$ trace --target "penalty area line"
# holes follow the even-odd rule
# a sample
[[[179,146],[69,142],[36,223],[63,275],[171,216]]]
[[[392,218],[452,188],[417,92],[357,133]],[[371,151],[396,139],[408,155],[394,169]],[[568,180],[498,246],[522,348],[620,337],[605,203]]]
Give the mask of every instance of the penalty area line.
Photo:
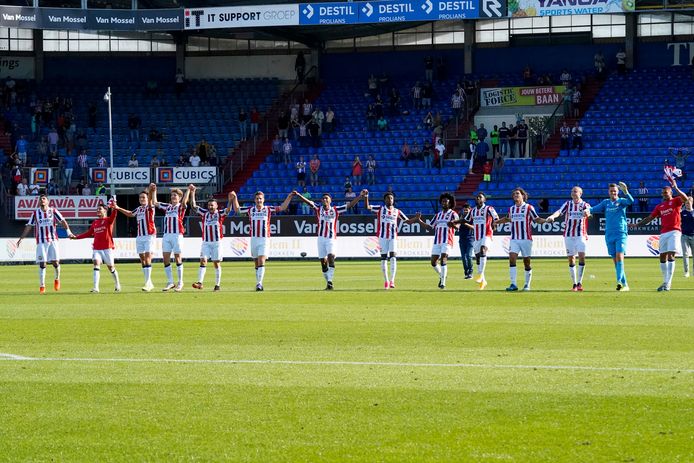
[[[181,364],[221,364],[225,365],[244,364],[275,365],[303,365],[326,366],[359,366],[421,368],[497,369],[534,370],[552,370],[614,372],[681,373],[694,373],[694,369],[680,368],[623,367],[605,367],[578,365],[524,365],[502,364],[468,363],[435,363],[413,362],[396,362],[321,360],[287,360],[265,359],[181,359],[159,358],[92,358],[28,357],[0,352],[0,361],[47,362],[96,363],[158,363]]]

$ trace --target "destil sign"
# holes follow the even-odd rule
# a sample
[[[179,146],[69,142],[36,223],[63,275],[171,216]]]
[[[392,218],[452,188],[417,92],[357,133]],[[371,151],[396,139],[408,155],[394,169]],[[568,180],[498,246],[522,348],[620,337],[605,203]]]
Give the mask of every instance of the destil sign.
[[[167,167],[163,168],[157,168],[157,182],[163,184],[176,184],[199,183],[210,183],[216,181],[217,171],[216,167]]]
[[[321,25],[340,24],[352,24],[357,22],[358,16],[357,7],[352,3],[327,3],[309,4],[305,3],[300,5],[300,10],[301,14],[300,21],[301,24]]]

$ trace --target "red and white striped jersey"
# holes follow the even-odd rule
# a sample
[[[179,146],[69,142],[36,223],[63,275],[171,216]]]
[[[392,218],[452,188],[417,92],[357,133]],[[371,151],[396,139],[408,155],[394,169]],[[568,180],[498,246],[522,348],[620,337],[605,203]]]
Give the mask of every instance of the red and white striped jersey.
[[[317,236],[327,238],[333,239],[337,237],[337,227],[339,214],[346,212],[347,208],[346,205],[336,206],[332,206],[326,210],[322,205],[321,206],[312,201],[312,206],[315,210],[318,224],[318,232]]]
[[[46,211],[38,208],[33,212],[27,224],[34,227],[35,238],[37,243],[47,243],[58,240],[57,233],[57,223],[65,220],[58,210],[52,207],[48,207]]]
[[[498,220],[498,214],[492,206],[484,205],[480,207],[476,206],[469,211],[464,218],[467,222],[471,221],[474,227],[474,240],[482,240],[485,236],[492,237],[493,235],[493,230],[492,223],[494,220]]]
[[[398,230],[398,219],[409,220],[407,216],[400,210],[394,207],[388,208],[385,206],[371,206],[370,210],[377,214],[377,237],[385,239],[393,239],[397,238]]]
[[[264,206],[259,209],[254,205],[249,207],[241,207],[239,210],[239,214],[247,214],[249,218],[251,227],[250,228],[250,236],[253,238],[263,238],[270,237],[270,220],[272,214],[280,212],[279,207],[273,206]]]
[[[197,207],[197,214],[201,217],[202,237],[202,242],[219,242],[223,237],[223,222],[228,215],[223,211],[218,210],[215,214],[208,212],[210,211],[201,207]]]
[[[439,212],[427,222],[434,227],[434,245],[439,245],[444,244],[453,245],[455,231],[455,227],[449,227],[448,223],[452,221],[458,220],[459,216],[454,210],[451,209]]]
[[[587,220],[584,215],[584,211],[590,208],[590,204],[582,200],[575,202],[571,199],[563,204],[561,208],[557,212],[561,215],[565,215],[565,224],[564,237],[587,237]]]
[[[183,219],[185,215],[186,207],[180,203],[175,205],[160,202],[157,207],[165,212],[163,232],[165,234],[183,234],[185,231],[183,224]]]
[[[539,216],[532,205],[523,202],[521,205],[517,206],[514,204],[509,210],[508,216],[511,220],[511,240],[532,240],[532,221],[539,217]]]
[[[155,211],[154,206],[150,205],[144,206],[141,205],[131,212],[134,214],[137,222],[137,235],[138,237],[142,236],[155,235],[156,231],[154,220]]]

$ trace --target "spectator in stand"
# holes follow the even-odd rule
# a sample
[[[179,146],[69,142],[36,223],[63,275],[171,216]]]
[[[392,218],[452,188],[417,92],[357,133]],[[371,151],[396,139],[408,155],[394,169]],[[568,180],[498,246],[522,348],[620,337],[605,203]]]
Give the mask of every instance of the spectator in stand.
[[[423,123],[425,128],[429,130],[433,129],[434,123],[434,117],[431,111],[429,111],[425,116],[423,119]]]
[[[637,190],[637,198],[639,206],[639,212],[649,212],[649,201],[648,196],[649,192],[643,181],[641,181]]]
[[[104,183],[98,183],[94,191],[95,196],[101,196],[106,195],[106,189],[105,185],[102,184]]]
[[[299,129],[299,146],[303,147],[308,146],[308,137],[309,135],[307,123],[301,119]]]
[[[325,121],[324,126],[326,133],[332,133],[334,129],[335,119],[335,114],[332,108],[333,107],[328,106],[328,110],[325,114]]]
[[[138,161],[135,153],[134,152],[131,156],[131,157],[128,162],[128,167],[132,168],[136,168],[139,167],[139,163]]]
[[[580,116],[580,106],[582,95],[579,86],[575,86],[572,97],[572,105],[573,117],[575,118],[579,118]]]
[[[562,85],[567,86],[569,85],[572,79],[572,76],[570,72],[565,67],[562,72],[560,76],[560,80],[562,84]]]
[[[175,92],[177,97],[178,97],[182,94],[185,89],[185,76],[181,69],[179,68],[178,67],[175,76]]]
[[[475,149],[476,161],[480,164],[484,164],[487,160],[489,149],[487,144],[481,140],[477,144]]]
[[[361,186],[362,180],[363,170],[363,166],[359,156],[356,156],[353,161],[351,174],[352,176],[352,183],[356,186]]]
[[[377,95],[373,104],[374,111],[377,119],[381,117],[384,113],[383,106],[383,101],[380,95],[381,94]]]
[[[468,174],[473,174],[473,169],[475,160],[475,156],[477,147],[477,143],[476,140],[471,139],[470,141],[469,148],[469,155]]]
[[[316,105],[316,109],[313,111],[312,116],[312,120],[318,127],[318,136],[322,135],[324,120],[325,122],[325,115],[321,109],[317,106]]]
[[[140,141],[140,136],[139,132],[141,125],[141,120],[136,114],[132,113],[128,117],[129,141],[133,143],[137,142],[137,146],[139,147]]]
[[[312,212],[312,210],[308,204],[308,203],[301,202],[301,213],[304,215],[310,215]],[[303,190],[302,195],[305,199],[311,200],[311,195],[306,186]]]
[[[176,163],[176,167],[184,167],[188,166],[188,161],[184,155],[185,154],[180,154],[178,158]]]
[[[313,104],[307,99],[306,98],[301,108],[302,114],[302,120],[307,123],[311,120],[313,112]]]
[[[437,138],[434,149],[434,163],[437,168],[441,171],[444,165],[445,154],[446,150],[445,146],[441,138]]]
[[[462,116],[462,109],[464,102],[464,93],[460,90],[456,90],[453,94],[451,98],[451,102],[450,102],[454,117],[458,119]]]
[[[494,125],[492,130],[490,133],[490,139],[492,150],[492,159],[497,156],[498,156],[499,152],[499,133],[498,126]]]
[[[191,167],[199,167],[201,162],[201,160],[199,156],[196,152],[193,152],[190,156],[189,158],[189,162]]]
[[[430,56],[426,56],[424,60],[424,64],[425,76],[426,81],[431,82],[433,81],[434,59]]]
[[[298,114],[296,115],[292,114],[290,121],[290,125],[292,132],[292,138],[297,141],[299,140],[299,133],[301,124],[300,123],[299,119]],[[284,137],[287,138],[289,137]]]
[[[529,65],[526,65],[526,66],[523,71],[522,75],[525,85],[528,86],[532,85],[533,81],[533,74],[532,70]]]
[[[488,135],[488,132],[483,123],[482,122],[477,130],[477,135],[479,142],[484,143],[486,143],[486,139]]]
[[[603,77],[605,72],[605,59],[603,55],[601,50],[598,50],[594,56],[594,67],[598,78]]]
[[[399,114],[400,110],[401,98],[398,91],[395,87],[392,87],[390,91],[389,102],[390,111],[391,115],[395,115]]]
[[[400,160],[404,161],[406,168],[408,165],[408,163],[410,159],[411,154],[411,150],[407,141],[404,141],[402,146],[401,149],[401,153]]]
[[[345,179],[345,181],[343,187],[343,188],[346,192],[347,190],[352,188],[352,183],[350,179],[350,176],[346,176]]]
[[[20,135],[20,136],[16,143],[15,147],[15,151],[18,155],[23,164],[27,164],[27,159],[28,143],[25,139],[24,135]],[[56,149],[57,152],[57,146]]]
[[[523,119],[522,119],[518,125],[517,134],[517,142],[518,146],[519,158],[525,158],[526,156],[527,145],[528,135],[528,127]]]
[[[253,139],[257,137],[260,119],[260,114],[255,106],[251,108],[250,117],[250,135]]]
[[[410,159],[415,160],[422,160],[422,150],[417,141],[415,140],[412,145],[410,149]]]
[[[57,152],[58,147],[59,137],[58,133],[55,127],[52,127],[49,133],[48,132],[49,151],[53,152]]]
[[[46,188],[46,191],[49,196],[53,196],[58,195],[60,194],[60,190],[59,187],[54,178],[51,178]]]
[[[669,153],[674,159],[674,163],[676,168],[680,169],[682,173],[681,180],[687,180],[686,161],[689,155],[689,150],[685,148],[679,148],[675,150],[674,148],[669,148]]]
[[[306,186],[306,176],[307,164],[304,160],[304,156],[300,156],[298,161],[295,166],[297,175],[297,182],[300,187],[305,188]]]
[[[422,149],[422,155],[424,163],[424,167],[427,169],[431,169],[432,167],[432,161],[433,156],[431,143],[428,140],[424,142]]]
[[[21,183],[17,184],[16,189],[16,194],[19,196],[27,196],[29,192],[29,188],[28,181],[26,178],[22,178]]]
[[[375,176],[376,162],[373,155],[369,155],[366,162],[367,182],[368,185],[375,185]]]
[[[97,162],[96,160],[97,167],[102,168],[104,168],[108,166],[108,163],[106,159],[103,155],[104,154],[97,153]]]
[[[319,148],[321,144],[321,135],[320,128],[316,120],[312,119],[309,122],[307,127],[308,133],[311,139],[312,145],[315,148]]]
[[[154,169],[160,167],[161,164],[159,159],[157,155],[155,153],[152,158],[150,164],[150,168]]]
[[[501,173],[504,166],[505,161],[503,156],[498,155],[493,158],[492,171],[492,180],[499,184],[501,180]]]
[[[474,142],[476,146],[477,142],[478,144],[479,139],[477,131],[477,127],[473,124],[470,128],[469,135],[470,142]]]
[[[388,128],[388,122],[384,115],[381,115],[377,122],[377,126],[379,131],[386,131]]]
[[[208,163],[209,152],[211,151],[211,146],[204,138],[199,142],[194,151],[196,152],[200,159],[200,163],[203,165],[209,164]]]
[[[565,151],[569,150],[569,137],[571,133],[571,129],[567,123],[565,119],[560,128],[560,150]]]
[[[350,203],[356,198],[357,194],[353,191],[351,185],[345,192],[344,198],[346,203]],[[356,204],[351,208],[346,211],[349,213],[354,214],[358,214],[359,212],[358,207],[358,203],[354,203]]]
[[[568,118],[572,115],[571,105],[573,96],[573,87],[567,86],[564,90],[562,96],[563,112],[564,116]]]
[[[84,178],[82,178],[78,183],[76,186],[76,189],[77,195],[82,195],[86,184]]]
[[[272,157],[274,162],[278,164],[281,162],[282,156],[281,154],[282,150],[282,143],[279,135],[275,135],[275,137],[273,141],[271,146],[272,152]]]
[[[81,171],[81,177],[85,179],[88,178],[88,173],[89,167],[88,158],[86,150],[82,150],[77,158],[77,164]]]
[[[417,81],[411,90],[411,93],[413,108],[417,110],[422,108],[422,87],[419,81]]]
[[[510,129],[506,126],[506,122],[502,121],[501,128],[500,126],[499,131],[500,153],[503,158],[509,155],[509,145]]]
[[[378,93],[378,81],[375,76],[371,74],[368,79],[367,83],[367,87],[369,95],[373,98],[375,98]]]
[[[40,192],[40,188],[39,185],[33,183],[29,185],[29,195],[34,196],[38,196]]]
[[[305,76],[306,60],[303,51],[299,51],[296,57],[295,62],[295,69],[297,82],[300,84],[304,83]]]
[[[288,115],[283,111],[281,111],[277,121],[278,129],[278,134],[280,139],[288,138],[288,132],[290,120]]]
[[[283,156],[283,160],[286,166],[289,166],[292,162],[292,155],[293,147],[288,138],[285,138],[284,143],[282,149]]]
[[[582,139],[583,129],[581,125],[579,121],[575,121],[575,125],[572,129],[573,143],[573,148],[578,151],[579,154],[583,147]]]
[[[92,191],[90,186],[89,183],[86,183],[83,188],[81,194],[84,196],[90,196],[92,195]]]
[[[64,188],[66,193],[70,194],[70,189],[72,182],[72,177],[75,164],[75,157],[71,154],[67,154],[64,159],[64,171],[65,181]]]
[[[60,160],[59,156],[57,152],[50,152],[48,156],[48,167],[54,168],[58,168],[60,164]]]
[[[314,154],[314,156],[311,160],[309,164],[311,175],[310,181],[312,186],[318,186],[319,182],[319,172],[321,163],[319,159],[317,154]]]
[[[482,171],[483,175],[483,181],[484,183],[485,181],[487,189],[489,186],[491,181],[491,177],[492,169],[493,169],[492,164],[490,161],[486,161],[483,165]]]
[[[625,74],[626,72],[626,61],[627,57],[626,53],[624,49],[620,49],[615,56],[617,64],[617,67],[619,74]]]
[[[238,119],[239,129],[241,136],[241,141],[245,141],[247,138],[248,116],[244,108],[240,108],[238,115]]]
[[[372,132],[376,130],[376,120],[377,120],[375,111],[373,105],[370,104],[367,109],[366,113],[367,129]]]
[[[422,105],[424,108],[431,109],[432,105],[433,89],[431,82],[428,81],[423,84],[421,95],[422,93]]]
[[[163,133],[154,127],[151,127],[151,128],[148,134],[148,141],[153,142],[161,143],[163,141],[164,137]]]

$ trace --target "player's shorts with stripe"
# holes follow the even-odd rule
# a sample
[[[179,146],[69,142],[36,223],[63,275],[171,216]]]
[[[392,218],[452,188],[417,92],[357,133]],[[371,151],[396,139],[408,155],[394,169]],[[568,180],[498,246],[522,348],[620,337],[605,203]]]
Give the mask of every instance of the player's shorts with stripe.
[[[252,237],[250,241],[250,249],[251,255],[254,259],[260,256],[267,256],[267,245],[268,239],[265,237]]]
[[[169,253],[180,254],[182,251],[183,238],[181,234],[168,233],[163,235],[162,240],[162,251],[165,253]]]
[[[137,254],[151,253],[153,248],[155,236],[153,235],[146,235],[142,236],[136,236],[136,248]]]
[[[221,261],[222,257],[220,251],[220,242],[202,242],[200,256],[201,258],[205,258],[212,261]]]
[[[114,265],[114,261],[113,254],[111,249],[107,249],[105,250],[93,250],[93,254],[92,259],[95,262],[99,262],[111,267]]]
[[[435,244],[433,245],[431,255],[434,256],[439,256],[443,254],[444,254],[448,255],[450,250],[452,249],[452,246],[447,243],[442,243],[444,244]]]
[[[678,250],[681,234],[680,230],[673,230],[660,235],[659,244],[659,253],[672,252],[677,252]]]
[[[611,257],[615,257],[617,253],[621,253],[626,254],[627,234],[617,234],[615,235],[605,235],[605,240],[608,252]]]
[[[334,255],[335,239],[328,238],[324,237],[317,237],[318,257],[321,259],[327,258],[326,257],[331,254]]]
[[[385,238],[379,238],[380,253],[382,254],[397,253],[397,240],[390,238],[391,239]]]
[[[511,240],[509,247],[509,253],[514,253],[520,255],[524,257],[532,257],[532,252],[533,240]]]
[[[575,256],[580,253],[586,253],[586,243],[587,245],[586,237],[582,236],[576,237],[564,237],[565,244],[567,256]]]
[[[475,254],[479,254],[481,252],[481,248],[484,247],[488,249],[491,239],[489,236],[484,236],[484,237],[478,240],[474,240],[473,243],[473,250]]]
[[[37,243],[36,256],[36,263],[44,263],[48,262],[59,261],[59,256],[58,241],[52,241],[47,243]]]

